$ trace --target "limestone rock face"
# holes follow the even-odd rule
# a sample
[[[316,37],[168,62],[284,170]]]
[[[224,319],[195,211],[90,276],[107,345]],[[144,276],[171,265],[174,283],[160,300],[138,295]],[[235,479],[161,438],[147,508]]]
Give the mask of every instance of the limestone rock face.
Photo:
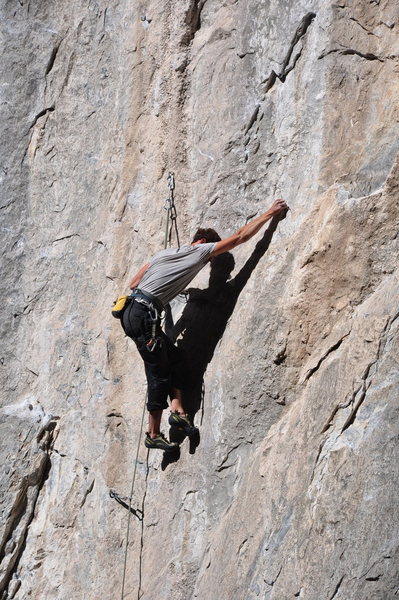
[[[2,395],[0,413],[1,474],[0,599],[24,600],[116,599],[125,598],[225,600],[394,600],[399,594],[398,543],[398,315],[399,71],[398,4],[387,0],[298,1],[276,0],[170,0],[166,2],[3,0],[1,11],[1,225],[3,245],[1,335]],[[192,380],[185,399],[202,434],[198,448],[183,441],[179,460],[167,463],[159,451],[147,452],[140,436],[146,385],[139,355],[110,312],[113,300],[127,289],[131,277],[164,243],[167,172],[175,172],[178,237],[185,243],[200,224],[214,227],[225,237],[268,208],[275,197],[284,196],[291,209],[285,218],[202,271],[186,295],[173,302],[173,334],[186,354]],[[109,492],[129,497],[135,475],[131,515]]]

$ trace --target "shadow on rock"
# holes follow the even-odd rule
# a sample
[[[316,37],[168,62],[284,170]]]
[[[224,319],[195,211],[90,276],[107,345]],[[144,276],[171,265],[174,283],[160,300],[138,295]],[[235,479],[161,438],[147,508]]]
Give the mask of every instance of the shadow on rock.
[[[169,465],[176,462],[180,459],[181,452],[179,446],[177,449],[169,452],[164,452],[161,464],[161,470],[164,471],[168,466]]]
[[[180,450],[180,446],[184,441],[186,437],[185,433],[173,427],[169,429],[169,440],[172,442],[176,442],[180,445],[175,451],[169,452],[164,452],[162,461],[161,466],[162,472],[166,469],[168,465],[178,461],[180,458],[181,451]],[[189,454],[195,454],[196,449],[200,443],[200,433],[198,429],[195,433],[188,438],[189,446]]]
[[[240,294],[244,288],[255,268],[268,249],[278,224],[286,214],[273,218],[260,241],[256,245],[254,251],[240,271],[233,279],[229,279],[236,263],[233,256],[229,251],[210,260],[211,269],[208,288],[204,289],[190,288],[187,292],[187,302],[181,317],[167,334],[177,342],[177,346],[183,350],[187,364],[188,373],[187,384],[183,391],[185,409],[192,419],[200,409],[204,395],[204,375],[208,365],[212,359],[216,346],[223,336],[227,323],[233,312]],[[194,453],[200,441],[198,435],[198,441],[190,440],[190,453]]]

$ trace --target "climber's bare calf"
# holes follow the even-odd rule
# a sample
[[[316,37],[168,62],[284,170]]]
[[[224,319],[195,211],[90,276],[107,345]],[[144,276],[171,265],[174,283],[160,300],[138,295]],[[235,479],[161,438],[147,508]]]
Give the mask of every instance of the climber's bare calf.
[[[156,411],[150,411],[149,422],[149,428],[148,435],[153,439],[157,437],[160,433],[160,427],[162,418],[163,410],[158,410]],[[170,396],[171,398],[171,409],[173,413],[176,413],[187,418],[187,416],[182,403],[182,391],[176,388],[173,388]]]

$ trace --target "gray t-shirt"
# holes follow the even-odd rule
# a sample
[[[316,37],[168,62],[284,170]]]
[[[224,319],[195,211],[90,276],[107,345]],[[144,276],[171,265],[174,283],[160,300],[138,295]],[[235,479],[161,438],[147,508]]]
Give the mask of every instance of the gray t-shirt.
[[[204,243],[193,246],[189,245],[183,246],[178,249],[171,248],[159,251],[152,259],[148,268],[138,286],[143,292],[147,292],[155,296],[165,305],[185,288],[205,265],[209,258],[209,256],[214,249],[215,243]]]

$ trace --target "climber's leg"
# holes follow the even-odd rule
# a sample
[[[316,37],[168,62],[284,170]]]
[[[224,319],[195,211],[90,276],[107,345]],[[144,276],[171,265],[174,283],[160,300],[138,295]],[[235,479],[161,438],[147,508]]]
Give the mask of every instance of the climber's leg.
[[[173,412],[176,412],[184,415],[185,413],[182,402],[182,392],[180,389],[173,387],[171,391],[170,397],[171,401],[171,408]]]
[[[171,397],[171,407],[172,411],[170,415],[168,420],[170,425],[182,431],[189,437],[193,436],[198,434],[198,428],[193,425],[190,418],[186,413],[183,407],[182,400],[182,395],[181,391],[177,388],[172,388]]]
[[[149,412],[149,428],[148,433],[151,438],[153,438],[160,434],[160,427],[162,416],[163,410],[153,410]]]
[[[160,431],[160,426],[163,410],[150,410],[149,417],[149,430],[146,435],[145,442],[145,446],[150,449],[160,449],[166,452],[172,452],[178,450],[179,446],[176,442],[172,442],[168,441]]]

